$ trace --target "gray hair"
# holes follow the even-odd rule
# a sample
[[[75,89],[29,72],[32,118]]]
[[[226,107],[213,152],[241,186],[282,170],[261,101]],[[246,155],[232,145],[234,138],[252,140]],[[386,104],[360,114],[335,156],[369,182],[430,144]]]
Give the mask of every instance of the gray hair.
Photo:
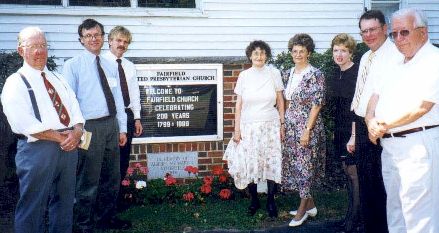
[[[392,21],[396,18],[400,18],[405,16],[409,16],[409,15],[414,17],[414,27],[428,27],[428,23],[426,15],[422,10],[414,8],[405,8],[397,11],[392,14]]]
[[[22,46],[25,41],[29,38],[36,35],[43,35],[44,38],[45,36],[45,35],[43,31],[38,27],[30,26],[31,27],[27,27],[21,30],[18,35],[18,45],[19,47]]]

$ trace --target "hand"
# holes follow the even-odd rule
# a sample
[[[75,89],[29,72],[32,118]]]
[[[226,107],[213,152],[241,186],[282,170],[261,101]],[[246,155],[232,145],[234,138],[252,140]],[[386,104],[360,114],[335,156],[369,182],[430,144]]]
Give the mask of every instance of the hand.
[[[310,131],[305,129],[302,134],[301,138],[300,139],[300,145],[304,147],[307,147],[309,145],[310,139]]]
[[[377,145],[377,141],[378,137],[373,136],[370,132],[368,135],[370,141],[375,145]]]
[[[119,136],[119,146],[124,146],[127,142],[127,138],[126,133],[120,133]]]
[[[351,136],[347,144],[346,145],[347,151],[352,154],[353,153],[355,152],[355,135],[351,135]]]
[[[369,138],[371,137],[377,139],[377,138],[381,138],[387,131],[387,126],[384,122],[380,122],[375,118],[373,118],[369,120],[367,125],[369,134],[370,134]]]
[[[140,121],[141,120],[136,119],[138,120],[135,120],[135,127],[134,136],[139,136],[141,135],[143,131],[143,127]]]
[[[71,151],[77,148],[77,147],[80,142],[80,141],[82,134],[83,133],[77,130],[65,130],[67,131],[60,132],[60,134],[65,136],[65,138],[60,144],[61,149],[65,151]]]
[[[285,139],[285,129],[284,125],[281,125],[280,129],[280,133],[281,141],[284,141]]]
[[[239,144],[239,142],[240,142],[242,138],[241,139],[241,135],[240,131],[236,131],[238,132],[235,132],[233,137],[232,139],[235,143]]]

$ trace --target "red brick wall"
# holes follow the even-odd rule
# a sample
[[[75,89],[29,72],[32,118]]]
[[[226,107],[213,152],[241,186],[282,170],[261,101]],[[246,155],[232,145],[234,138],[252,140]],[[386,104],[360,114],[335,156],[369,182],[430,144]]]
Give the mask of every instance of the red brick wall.
[[[170,152],[181,152],[194,151],[198,152],[198,168],[201,176],[209,174],[213,166],[219,166],[217,165],[225,166],[225,163],[222,159],[224,150],[231,137],[234,130],[234,116],[236,96],[233,92],[238,76],[241,71],[250,67],[250,64],[228,64],[223,66],[223,82],[224,88],[223,95],[224,129],[224,139],[221,141],[202,141],[178,143],[164,143],[142,144],[133,145],[131,155],[131,165],[135,163],[139,162],[146,166],[147,162],[147,153]]]

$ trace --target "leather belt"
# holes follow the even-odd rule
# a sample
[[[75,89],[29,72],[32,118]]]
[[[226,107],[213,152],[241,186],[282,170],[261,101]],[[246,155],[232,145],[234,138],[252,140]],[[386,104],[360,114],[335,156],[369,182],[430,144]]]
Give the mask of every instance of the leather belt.
[[[25,135],[21,134],[15,134],[16,138],[20,140],[27,140],[27,137]],[[61,132],[68,130],[72,130],[75,128],[73,127],[67,127],[69,128],[65,128],[56,130],[56,131]]]
[[[108,115],[110,116],[99,117],[101,118],[89,119],[85,121],[96,121],[107,120],[113,117],[114,116]]]
[[[427,126],[414,128],[398,132],[394,133],[387,133],[383,135],[383,138],[398,137],[405,137],[405,135],[409,134],[426,130],[433,128],[438,127],[439,125],[430,125],[432,126]]]

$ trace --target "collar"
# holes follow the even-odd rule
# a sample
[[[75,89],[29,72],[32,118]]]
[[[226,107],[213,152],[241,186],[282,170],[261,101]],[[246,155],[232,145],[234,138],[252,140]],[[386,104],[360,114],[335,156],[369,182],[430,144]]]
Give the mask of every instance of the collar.
[[[96,55],[92,53],[85,49],[84,48],[83,55],[83,56],[87,61],[91,62],[95,62],[96,58]],[[102,58],[102,56],[103,55],[99,54],[99,57]]]
[[[23,73],[33,76],[31,77],[37,76],[41,76],[41,72],[45,72],[47,75],[50,71],[46,68],[48,67],[46,65],[43,70],[39,70],[32,67],[26,62],[24,60],[22,68],[20,69]]]
[[[405,63],[404,62],[405,57],[404,59],[403,57],[402,64],[408,65],[418,63],[422,57],[430,51],[430,48],[429,48],[431,44],[429,40],[427,40],[425,44],[420,47],[419,49],[415,54],[412,59]]]

